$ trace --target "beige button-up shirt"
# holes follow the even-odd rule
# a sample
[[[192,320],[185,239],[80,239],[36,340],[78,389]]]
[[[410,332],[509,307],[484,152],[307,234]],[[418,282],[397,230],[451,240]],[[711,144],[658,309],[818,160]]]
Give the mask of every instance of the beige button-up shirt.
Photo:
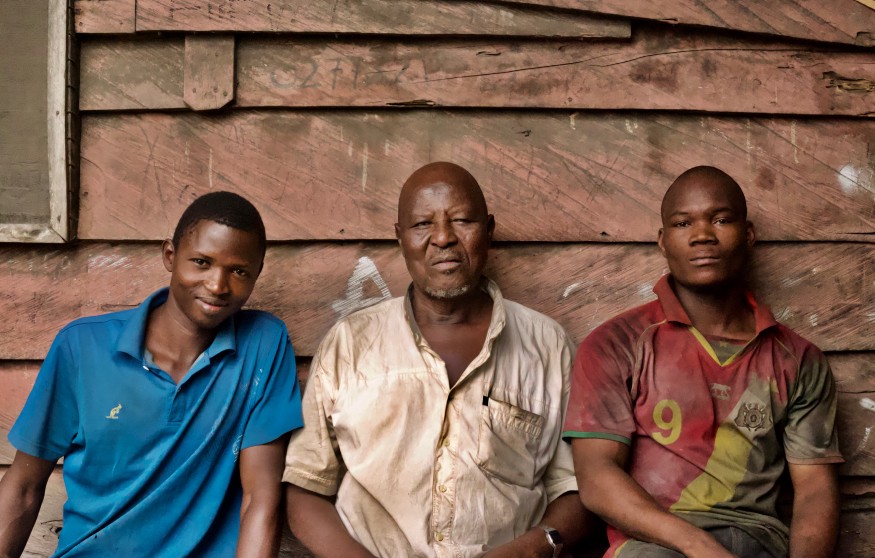
[[[548,503],[564,493],[577,490],[569,444],[559,441],[568,397],[573,348],[562,328],[554,320],[502,297],[497,286],[489,280],[484,285],[495,304],[484,347],[451,389],[443,361],[428,345],[414,322],[408,296],[389,300],[356,313],[338,322],[323,340],[314,358],[303,404],[305,427],[294,433],[288,449],[283,480],[324,495],[337,494],[336,507],[349,532],[371,552],[381,557],[473,557],[519,536],[538,523]]]

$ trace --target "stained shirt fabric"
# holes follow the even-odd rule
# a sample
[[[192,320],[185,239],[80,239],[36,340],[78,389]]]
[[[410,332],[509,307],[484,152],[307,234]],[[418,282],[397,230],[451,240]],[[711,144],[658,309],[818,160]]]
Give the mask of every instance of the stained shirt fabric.
[[[76,320],[62,329],[55,339],[22,412],[9,434],[9,441],[21,452],[52,461],[64,457],[63,477],[68,495],[56,557],[144,556],[148,557],[234,557],[238,537],[242,491],[237,464],[239,452],[249,447],[266,444],[303,425],[293,352],[284,323],[266,312],[243,310],[223,323],[211,345],[199,357],[178,385],[146,355],[144,343],[149,312],[167,299],[167,289],[155,293],[136,309]]]
[[[777,556],[786,556],[788,549],[788,528],[777,518],[776,501],[785,462],[800,464],[841,463],[835,427],[836,387],[825,356],[812,344],[776,321],[769,310],[748,293],[748,302],[755,314],[756,336],[726,359],[727,346],[715,351],[707,339],[695,329],[673,291],[669,276],[664,276],[653,289],[659,299],[624,313],[600,326],[582,342],[575,361],[570,402],[562,437],[610,439],[632,445],[629,473],[661,506],[703,529],[731,525],[742,528]],[[628,538],[618,530],[609,527],[610,548],[604,556],[614,556]]]
[[[497,286],[489,280],[483,286],[493,300],[492,318],[483,348],[451,389],[443,360],[429,346],[415,323],[408,296],[389,300],[344,318],[331,329],[315,354],[304,398],[305,427],[294,434],[289,446],[283,480],[323,495],[337,495],[336,509],[351,535],[375,555],[386,557],[471,557],[518,537],[537,524],[549,502],[576,487],[569,445],[558,443],[568,394],[573,348],[561,327],[549,318],[503,298]]]

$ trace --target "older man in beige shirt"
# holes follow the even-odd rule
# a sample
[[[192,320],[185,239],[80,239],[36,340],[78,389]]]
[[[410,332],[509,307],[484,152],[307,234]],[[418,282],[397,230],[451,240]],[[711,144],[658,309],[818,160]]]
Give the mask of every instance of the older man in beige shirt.
[[[288,449],[285,473],[289,522],[294,534],[319,557],[381,556],[386,557],[560,556],[563,547],[581,540],[589,520],[579,501],[569,446],[559,441],[568,395],[573,349],[561,327],[549,318],[502,297],[497,285],[482,276],[495,223],[476,180],[460,166],[435,162],[414,172],[401,191],[396,232],[412,281],[406,297],[389,300],[345,318],[333,327],[315,354],[304,400],[305,427],[293,436]]]

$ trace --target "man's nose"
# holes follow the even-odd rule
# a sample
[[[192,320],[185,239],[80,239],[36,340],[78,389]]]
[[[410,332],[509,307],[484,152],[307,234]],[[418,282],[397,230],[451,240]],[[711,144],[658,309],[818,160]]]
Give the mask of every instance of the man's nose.
[[[447,220],[448,221],[436,221],[432,236],[432,243],[438,246],[442,247],[454,244],[458,239],[451,221]]]
[[[705,243],[713,243],[717,241],[713,224],[708,220],[702,220],[700,221],[696,221],[692,223],[692,229],[690,239],[690,244]]]
[[[213,294],[218,295],[226,294],[229,289],[229,278],[227,273],[223,270],[219,268],[214,268],[205,283],[206,288]]]

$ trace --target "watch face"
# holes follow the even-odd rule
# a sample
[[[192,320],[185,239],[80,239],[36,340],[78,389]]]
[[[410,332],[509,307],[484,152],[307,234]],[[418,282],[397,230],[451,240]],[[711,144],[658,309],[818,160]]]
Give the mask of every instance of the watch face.
[[[545,531],[552,544],[556,546],[563,544],[563,539],[561,535],[557,530],[553,529],[547,529]]]

